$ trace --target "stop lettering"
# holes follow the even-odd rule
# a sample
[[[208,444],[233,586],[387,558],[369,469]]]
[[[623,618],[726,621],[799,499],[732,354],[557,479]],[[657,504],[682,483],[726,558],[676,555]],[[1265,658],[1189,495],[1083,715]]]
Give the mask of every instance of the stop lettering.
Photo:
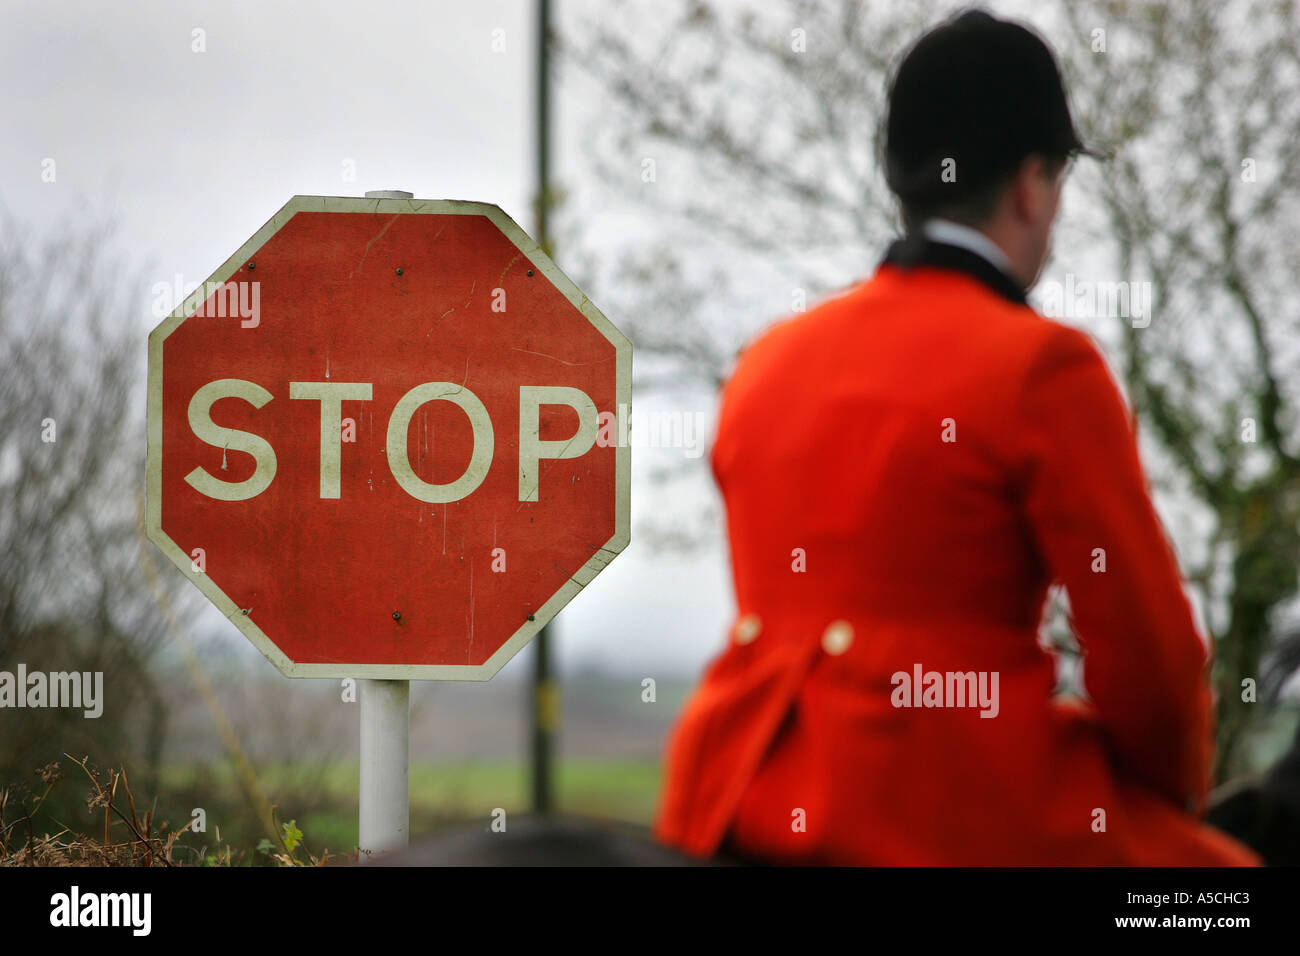
[[[624,337],[501,209],[482,203],[296,196],[150,336],[148,532],[165,553],[286,675],[485,680],[492,675],[627,544],[629,448],[601,438],[598,422],[630,405],[631,347]],[[256,309],[226,309],[223,302],[253,303]]]

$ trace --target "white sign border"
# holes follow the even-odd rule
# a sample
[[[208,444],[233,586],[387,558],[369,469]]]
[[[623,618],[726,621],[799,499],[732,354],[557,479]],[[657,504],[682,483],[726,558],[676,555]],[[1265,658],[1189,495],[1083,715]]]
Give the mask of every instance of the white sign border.
[[[163,530],[161,524],[162,410],[162,348],[164,340],[205,302],[204,290],[226,282],[297,213],[302,211],[379,214],[485,215],[616,349],[616,403],[631,411],[632,346],[629,340],[613,325],[519,225],[496,204],[454,200],[380,199],[296,195],[149,334],[146,530],[148,538],[219,608],[283,675],[296,678],[335,678],[488,681],[630,542],[630,446],[623,444],[616,446],[616,533],[482,665],[422,665],[295,663],[205,573],[194,570],[192,559]]]

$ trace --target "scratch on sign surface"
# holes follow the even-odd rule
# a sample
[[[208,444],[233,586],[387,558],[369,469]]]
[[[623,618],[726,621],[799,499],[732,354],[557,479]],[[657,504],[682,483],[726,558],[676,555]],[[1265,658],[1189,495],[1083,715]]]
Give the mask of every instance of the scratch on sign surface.
[[[367,243],[361,259],[348,278],[353,278],[364,263],[373,244],[386,233],[391,226],[397,221],[398,215],[393,215],[388,223]]]

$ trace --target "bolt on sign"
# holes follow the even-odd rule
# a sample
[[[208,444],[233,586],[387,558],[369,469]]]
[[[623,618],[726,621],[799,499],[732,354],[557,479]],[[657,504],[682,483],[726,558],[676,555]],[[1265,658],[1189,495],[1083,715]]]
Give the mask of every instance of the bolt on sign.
[[[474,202],[295,196],[149,336],[147,529],[150,538],[286,676],[487,680],[629,543],[630,452],[624,432],[631,391],[631,344],[498,206]]]

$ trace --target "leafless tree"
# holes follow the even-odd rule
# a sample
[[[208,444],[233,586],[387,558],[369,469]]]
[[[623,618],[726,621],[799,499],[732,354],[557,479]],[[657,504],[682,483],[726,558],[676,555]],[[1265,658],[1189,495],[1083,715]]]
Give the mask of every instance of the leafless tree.
[[[1125,318],[1085,321],[1109,351],[1140,417],[1142,439],[1156,487],[1197,520],[1170,524],[1185,567],[1204,599],[1216,641],[1220,774],[1239,769],[1238,750],[1253,715],[1242,683],[1259,679],[1279,613],[1295,597],[1300,559],[1300,448],[1295,431],[1300,382],[1295,263],[1300,257],[1300,23],[1293,0],[1179,0],[1054,0],[1031,8],[1001,4],[998,13],[1030,21],[1058,50],[1084,139],[1114,150],[1112,163],[1076,166],[1050,271],[1066,269],[1100,278],[1151,282],[1156,316],[1146,328]],[[682,2],[669,5],[625,2],[572,26],[560,45],[567,78],[598,88],[603,109],[584,140],[606,192],[643,205],[664,225],[657,241],[641,241],[616,270],[592,281],[655,372],[637,382],[643,388],[722,383],[734,352],[761,324],[797,308],[770,300],[759,308],[735,295],[757,269],[788,275],[791,291],[813,297],[869,275],[899,223],[879,164],[887,83],[898,57],[923,29],[955,10],[954,4],[797,0],[781,4]],[[702,275],[701,260],[724,263],[722,279]],[[652,159],[653,182],[639,174]],[[1108,266],[1084,266],[1101,255]]]
[[[98,718],[83,717],[83,709],[0,709],[0,780],[12,784],[65,752],[88,755],[105,764],[128,760],[143,771],[141,782],[152,785],[166,727],[166,707],[151,663],[163,632],[159,613],[140,576],[136,511],[144,444],[141,379],[143,338],[137,333],[142,295],[113,253],[110,229],[68,230],[55,240],[38,240],[12,222],[5,222],[0,255],[0,668],[14,674],[21,663],[30,671],[103,672],[103,711]]]
[[[1204,506],[1211,532],[1192,570],[1216,616],[1221,757],[1228,767],[1252,713],[1242,681],[1259,682],[1269,636],[1280,629],[1275,612],[1295,595],[1300,561],[1300,446],[1295,405],[1300,399],[1300,317],[1294,264],[1300,253],[1300,20],[1291,0],[1240,2],[1062,4],[1068,33],[1081,38],[1106,29],[1104,54],[1081,42],[1065,47],[1084,121],[1095,136],[1115,146],[1117,159],[1103,170],[1085,168],[1086,186],[1121,275],[1150,277],[1158,310],[1148,329],[1119,322],[1117,352],[1131,399],[1170,473]]]

